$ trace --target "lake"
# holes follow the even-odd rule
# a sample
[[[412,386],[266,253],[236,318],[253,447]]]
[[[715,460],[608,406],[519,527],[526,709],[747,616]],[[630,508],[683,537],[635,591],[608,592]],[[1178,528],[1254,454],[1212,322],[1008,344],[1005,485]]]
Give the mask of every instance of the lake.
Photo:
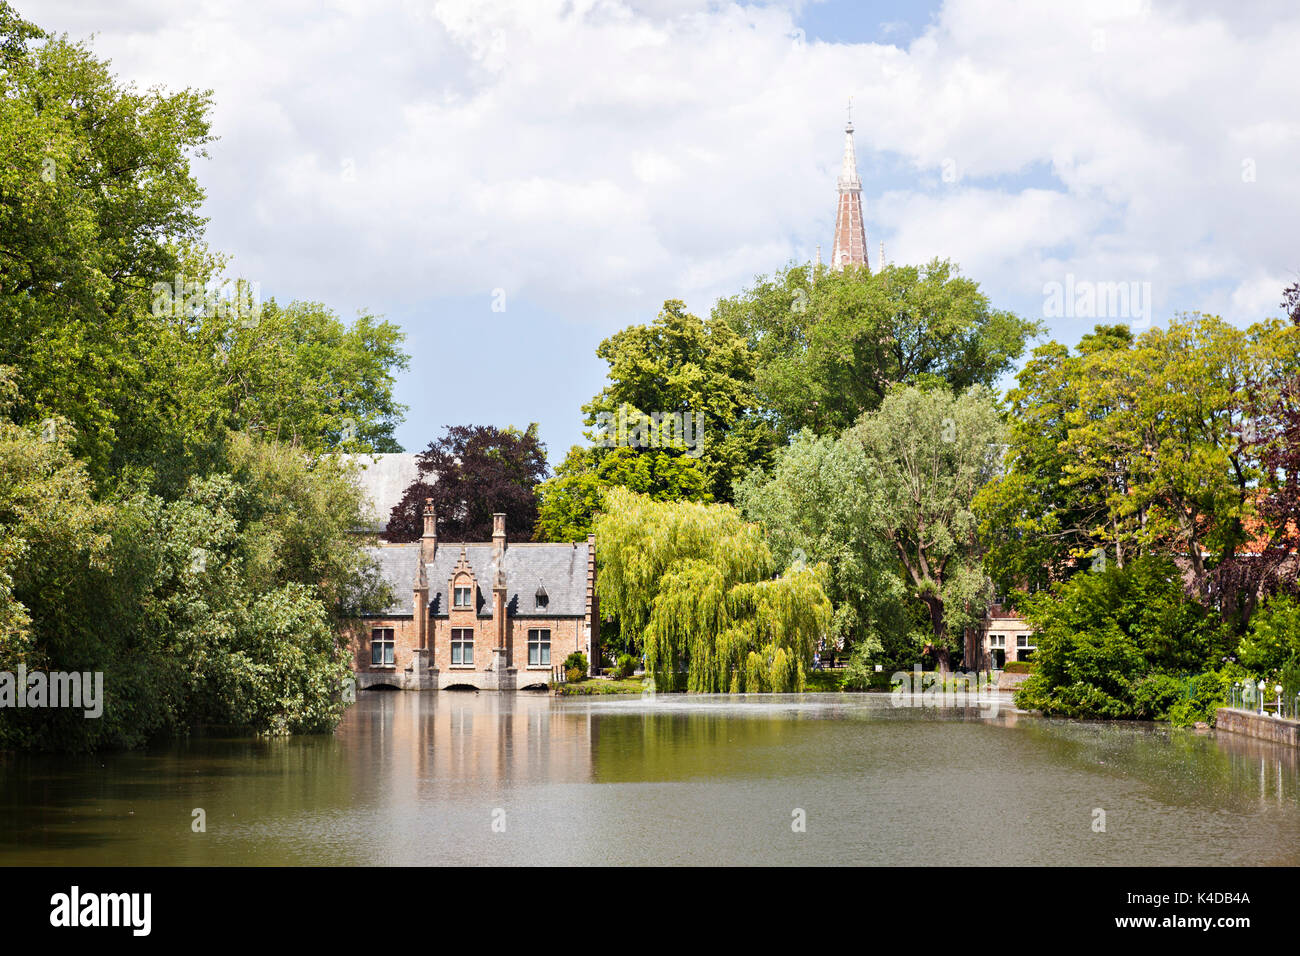
[[[1300,864],[1300,773],[1295,750],[1240,737],[1150,725],[1045,719],[1015,712],[1005,696],[995,717],[977,708],[898,707],[888,694],[572,698],[445,691],[437,694],[364,692],[334,735],[272,740],[195,738],[145,752],[78,757],[0,756],[0,862],[10,864],[113,865],[282,864],[342,865],[429,864]]]

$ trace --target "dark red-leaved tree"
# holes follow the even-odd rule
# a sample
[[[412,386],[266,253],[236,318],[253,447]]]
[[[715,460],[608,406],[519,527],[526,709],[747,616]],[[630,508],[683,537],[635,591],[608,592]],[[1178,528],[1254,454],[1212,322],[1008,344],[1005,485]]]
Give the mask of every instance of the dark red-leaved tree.
[[[438,539],[455,542],[491,540],[493,512],[505,513],[507,536],[518,539],[530,539],[537,517],[536,487],[547,475],[545,447],[537,437],[537,424],[531,424],[525,432],[488,426],[447,426],[445,436],[431,443],[426,451],[417,456],[419,475],[390,514],[386,539],[395,542],[415,541],[422,535],[425,498],[432,498],[438,515]]]

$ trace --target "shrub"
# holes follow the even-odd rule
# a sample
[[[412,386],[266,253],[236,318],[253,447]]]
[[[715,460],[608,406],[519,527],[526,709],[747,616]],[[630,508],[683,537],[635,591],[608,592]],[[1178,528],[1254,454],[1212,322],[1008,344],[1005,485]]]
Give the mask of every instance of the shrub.
[[[566,668],[566,678],[568,682],[573,683],[579,682],[585,678],[586,674],[585,670],[575,667]]]
[[[1134,706],[1134,716],[1144,719],[1161,719],[1169,712],[1170,708],[1185,697],[1185,682],[1169,674],[1157,673],[1139,679],[1133,686],[1132,695]]]
[[[1168,558],[1144,557],[1099,573],[1084,572],[1027,601],[1026,617],[1037,632],[1038,644],[1033,671],[1016,697],[1017,705],[1063,716],[1121,719],[1163,719],[1179,701],[1188,702],[1176,712],[1179,719],[1205,719],[1215,693],[1213,680],[1205,682],[1206,690],[1189,691],[1187,674],[1203,673],[1226,650],[1225,631],[1201,605],[1185,597],[1178,568]]]
[[[1259,672],[1270,673],[1278,671],[1290,659],[1300,653],[1300,603],[1288,595],[1277,595],[1270,600],[1252,616],[1248,632],[1242,639],[1238,648],[1238,655],[1243,665]]]
[[[626,679],[632,676],[635,670],[636,664],[636,660],[629,654],[619,654],[615,675],[619,679]]]
[[[564,662],[564,666],[566,674],[570,671],[575,669],[580,672],[580,676],[585,677],[588,671],[588,660],[585,654],[575,651],[567,656]],[[571,681],[575,678],[569,678]]]
[[[1035,669],[1035,664],[1031,661],[1013,661],[1005,664],[1003,669],[1005,673],[1016,674],[1027,674],[1032,673]]]
[[[1283,687],[1283,700],[1288,711],[1296,705],[1296,695],[1300,693],[1300,654],[1291,657],[1281,670],[1280,682]]]

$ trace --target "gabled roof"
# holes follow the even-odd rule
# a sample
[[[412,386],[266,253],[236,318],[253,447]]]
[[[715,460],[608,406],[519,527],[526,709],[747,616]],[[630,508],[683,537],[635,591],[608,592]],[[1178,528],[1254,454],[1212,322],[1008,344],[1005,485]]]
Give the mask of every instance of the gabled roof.
[[[507,587],[507,610],[512,615],[543,617],[583,617],[586,613],[588,543],[573,544],[516,543],[508,546],[503,561]],[[434,562],[426,563],[431,616],[447,617],[449,583],[463,551],[477,583],[476,605],[479,617],[492,617],[492,587],[496,574],[492,544],[439,542]],[[378,561],[381,574],[393,589],[394,603],[386,610],[385,615],[409,615],[413,613],[412,585],[417,571],[420,543],[414,543],[369,548]],[[545,608],[536,608],[536,594],[540,585],[547,593]]]
[[[400,502],[407,489],[419,476],[415,453],[392,453],[368,454],[347,454],[340,456],[344,461],[358,465],[358,483],[368,499],[368,507],[364,515],[367,523],[360,530],[372,533],[380,533],[386,530],[392,508]]]

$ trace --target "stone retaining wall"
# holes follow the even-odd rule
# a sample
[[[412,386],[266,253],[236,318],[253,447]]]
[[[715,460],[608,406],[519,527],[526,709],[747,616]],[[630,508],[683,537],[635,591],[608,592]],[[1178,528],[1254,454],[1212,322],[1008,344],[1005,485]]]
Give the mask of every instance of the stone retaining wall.
[[[1217,730],[1231,732],[1300,748],[1300,722],[1233,708],[1221,708],[1217,710],[1216,725]]]

